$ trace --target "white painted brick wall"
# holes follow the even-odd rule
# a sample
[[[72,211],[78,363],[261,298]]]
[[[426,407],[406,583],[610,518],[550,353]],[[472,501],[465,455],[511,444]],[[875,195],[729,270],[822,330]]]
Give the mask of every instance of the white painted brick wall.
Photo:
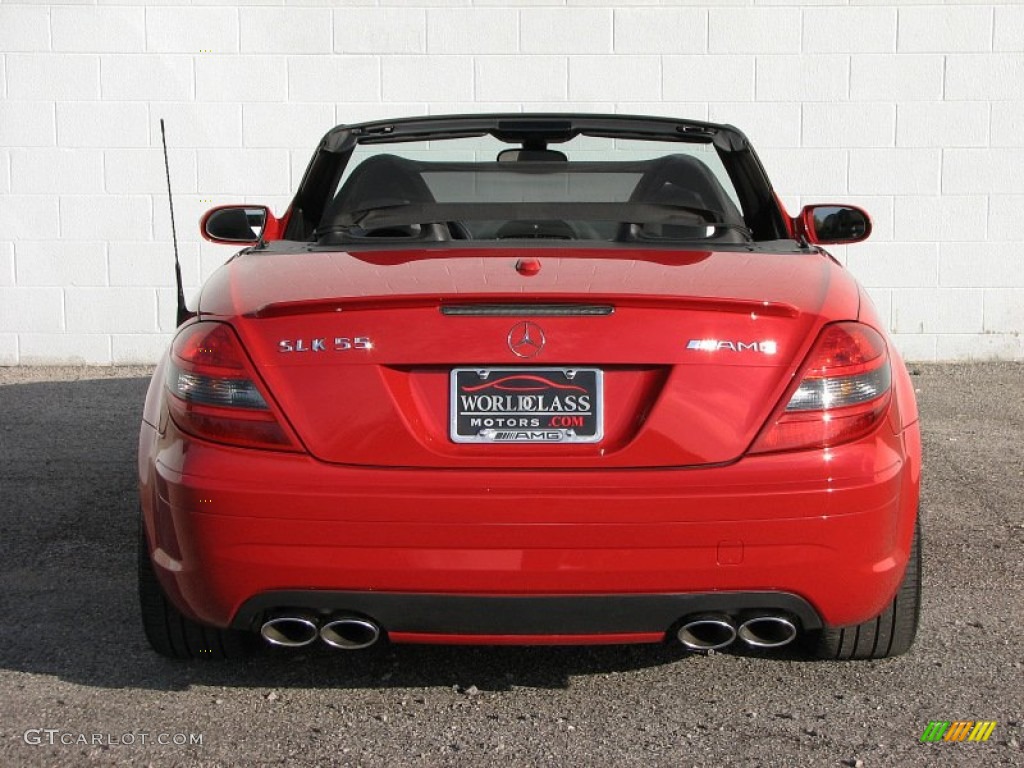
[[[896,107],[893,103],[878,102],[868,103],[850,103],[810,104],[803,106],[803,146],[812,147],[885,147],[894,145],[896,114]]]
[[[836,7],[832,8],[808,8],[802,13],[803,52],[815,53],[849,52],[854,53],[883,53],[895,51],[897,38],[897,10],[892,7]]]
[[[9,150],[11,185],[22,192],[32,194],[90,193],[99,194],[104,192],[104,175],[103,170],[104,154],[101,150],[57,148],[38,149],[17,147]]]
[[[335,116],[334,105],[329,103],[254,103],[243,105],[243,146],[257,148],[305,148],[309,154],[309,147],[314,147],[325,132],[323,126],[333,121]]]
[[[630,32],[613,25],[613,8],[538,8],[520,15],[520,52],[528,54],[566,54],[611,53],[615,44],[617,51],[626,53],[639,51],[628,50]],[[618,34],[624,35],[622,42],[623,47],[619,47]],[[618,19],[629,18],[621,13]]]
[[[902,52],[925,52],[982,51],[991,50],[993,15],[992,6],[980,6],[903,8],[900,15],[898,50]]]
[[[937,148],[983,146],[988,144],[989,104],[982,102],[925,102],[909,101],[898,105],[897,145],[901,147],[933,147]]]
[[[109,284],[113,286],[140,287],[170,287],[175,285],[173,271],[167,269],[167,259],[172,253],[169,243],[150,241],[120,241],[109,243],[107,250],[107,267],[109,274]],[[199,242],[179,242],[179,255],[184,283],[188,286],[199,286]]]
[[[86,52],[140,52],[146,49],[145,7],[74,7],[55,5],[50,7],[50,33],[53,51]]]
[[[450,9],[431,9],[427,14],[427,52],[433,54],[496,54],[516,52],[518,47],[518,13],[513,9],[496,8]]]
[[[231,56],[219,54],[195,56],[196,76],[196,99],[200,101],[219,101],[243,104],[254,101],[265,101],[272,102],[285,101],[287,97],[287,73],[285,62],[279,57],[258,53],[244,56]]]
[[[711,9],[709,20],[709,53],[753,54],[796,53],[801,52],[801,10],[796,8],[781,8],[763,8]]]
[[[700,53],[707,50],[708,28],[708,12],[702,9],[690,8],[638,8],[632,12],[616,14],[614,21],[614,52],[619,53],[661,53],[665,54]]]
[[[0,241],[0,287],[9,287],[15,285],[15,264],[14,243],[9,241]]]
[[[901,108],[904,102],[924,101],[931,103],[940,103],[943,91],[944,59],[940,54],[890,54],[870,53],[866,54],[855,54],[850,57],[850,99],[854,101],[886,100],[897,103]]]
[[[810,54],[804,55],[762,56],[756,59],[756,99],[760,101],[841,102],[847,99],[850,89],[850,57],[830,54]]]
[[[20,51],[44,51],[50,49],[49,9],[45,7],[29,6],[7,6],[0,6],[0,50],[7,52]]]
[[[372,102],[375,106],[381,104],[381,63],[377,56],[358,56],[336,55],[331,57],[317,56],[292,56],[287,59],[287,85],[288,101],[295,102],[327,103],[336,102]],[[306,155],[311,155],[313,151],[309,148]]]
[[[134,240],[151,238],[153,234],[152,217],[152,199],[145,195],[111,195],[101,196],[92,195],[88,196],[60,196],[60,221],[61,237],[66,240],[75,239],[109,241],[130,239]]]
[[[983,195],[967,196],[961,195],[924,196],[906,195],[895,200],[895,222],[894,235],[897,241],[923,242],[944,241],[958,241],[973,242],[983,238],[987,220],[987,198]],[[893,257],[898,258],[898,253]]]
[[[0,7],[0,365],[71,362],[99,364],[155,361],[173,327],[174,290],[158,119],[167,119],[184,282],[189,297],[232,251],[200,240],[196,220],[209,206],[236,201],[265,201],[283,210],[318,138],[335,123],[414,114],[472,111],[569,110],[665,114],[737,124],[751,135],[786,205],[846,200],[870,209],[876,226],[871,241],[834,252],[863,282],[907,359],[1024,358],[1024,97],[1024,4],[1016,0],[721,0],[296,0],[101,1],[93,3],[4,0]]]
[[[993,46],[994,51],[1024,51],[1024,6],[1018,5],[1000,6],[995,8]]]
[[[100,365],[109,364],[111,359],[111,344],[110,335],[105,333],[86,334],[82,333],[50,334],[44,333],[23,333],[18,336],[20,363],[26,365],[77,364],[86,365]]]
[[[1024,90],[1024,57],[1019,54],[1004,54],[1000,53],[984,54],[951,54],[947,56],[945,96],[946,100],[968,100],[1019,101]]]
[[[18,101],[25,100],[95,100],[100,98],[100,56],[84,54],[32,53],[17,54],[5,54],[6,66],[7,98]]]
[[[174,6],[170,7],[147,7],[145,20],[146,42],[146,51],[150,53],[180,53],[194,55],[201,51],[216,51],[220,53],[236,52],[239,47],[239,32],[238,11],[232,7],[193,8]]]
[[[940,194],[942,155],[941,149],[923,148],[867,148],[863,149],[851,149],[849,156],[849,177],[848,186],[850,193],[861,195]]]
[[[147,147],[149,140],[149,107],[145,102],[83,101],[65,101],[56,103],[58,145],[65,147]]]
[[[701,54],[697,55],[671,55],[663,57],[663,82],[662,89],[664,98],[676,101],[705,101],[711,104],[721,101],[744,101],[752,104],[755,90],[755,60],[753,56],[741,55],[724,57]]]
[[[333,29],[334,52],[341,54],[381,54],[426,53],[426,9],[365,8],[337,9],[334,14]]]
[[[473,57],[468,56],[435,55],[414,55],[408,56],[383,57],[381,63],[383,101],[426,101],[439,100],[474,101]],[[343,82],[336,90],[337,98],[344,101],[346,90]]]
[[[331,52],[333,48],[332,21],[332,10],[316,8],[243,8],[240,12],[240,50],[244,53],[306,53],[311,54]]]
[[[0,326],[4,333],[32,332],[57,333],[64,330],[64,291],[71,288],[50,287],[18,286],[0,288]]]
[[[624,54],[613,56],[582,55],[569,57],[569,99],[583,101],[609,99],[625,101],[656,100],[662,97],[662,60],[660,56]]]
[[[101,55],[101,89],[104,99],[119,101],[136,101],[165,100],[187,101],[195,98],[195,85],[194,64],[192,56],[167,54],[159,56],[144,54],[128,55]]]
[[[58,200],[55,196],[12,194],[6,194],[0,205],[0,232],[15,241],[39,239],[56,239],[60,237],[60,224]]]
[[[1021,146],[1021,138],[1024,133],[1024,102],[996,102],[991,105],[991,138],[990,145],[994,147],[1004,147]]]
[[[477,56],[475,74],[475,97],[482,101],[492,101],[505,98],[528,102],[565,100],[568,80],[566,57],[543,55],[524,57],[502,55],[502,56]]]
[[[989,195],[989,204],[988,233],[991,241],[1016,243],[1006,250],[1011,253],[1020,254],[1021,226],[1021,212],[1024,208],[1024,195]]]
[[[32,241],[26,240],[15,243],[16,273],[17,284],[24,286],[102,286],[107,284],[107,259],[106,244],[102,242]]]

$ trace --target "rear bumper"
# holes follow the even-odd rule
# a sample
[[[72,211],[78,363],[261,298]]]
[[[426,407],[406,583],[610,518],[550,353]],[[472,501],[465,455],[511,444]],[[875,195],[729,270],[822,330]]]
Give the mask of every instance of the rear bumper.
[[[881,613],[900,583],[911,546],[919,482],[917,425],[896,436],[885,425],[871,437],[833,450],[750,457],[729,466],[696,469],[588,471],[524,470],[514,471],[366,469],[324,464],[308,457],[222,447],[181,436],[170,422],[163,436],[144,424],[140,447],[141,495],[148,539],[156,571],[170,598],[185,614],[212,626],[254,627],[264,613],[279,607],[309,607],[322,612],[348,610],[374,616],[395,640],[452,642],[511,636],[558,641],[559,637],[650,639],[683,615],[698,610],[728,610],[728,602],[761,592],[808,606],[791,609],[805,627],[853,625]],[[566,605],[588,605],[594,610],[565,611]],[[425,613],[435,615],[432,621],[411,620]]]
[[[235,629],[258,630],[265,616],[282,613],[326,616],[340,614],[371,617],[386,629],[392,641],[425,642],[432,638],[487,637],[492,644],[500,638],[518,639],[521,644],[534,637],[550,643],[550,638],[631,638],[636,642],[659,642],[680,617],[708,613],[725,613],[737,617],[771,614],[792,617],[802,629],[820,629],[820,620],[812,606],[798,596],[777,592],[747,592],[637,595],[499,596],[344,592],[323,590],[269,591],[246,601],[232,622]]]

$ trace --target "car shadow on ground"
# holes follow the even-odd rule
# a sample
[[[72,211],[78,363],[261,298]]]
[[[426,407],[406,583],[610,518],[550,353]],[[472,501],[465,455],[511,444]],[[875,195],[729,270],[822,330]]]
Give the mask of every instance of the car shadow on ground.
[[[568,647],[497,647],[385,646],[355,653],[322,649],[290,651],[260,648],[251,659],[234,662],[174,662],[155,655],[144,639],[138,615],[136,592],[136,440],[148,378],[126,378],[0,385],[0,616],[0,668],[49,675],[74,683],[103,688],[183,689],[195,685],[350,688],[365,687],[454,687],[458,689],[501,690],[517,686],[565,688],[573,676],[610,674],[647,667],[680,663],[693,657],[676,645]]]

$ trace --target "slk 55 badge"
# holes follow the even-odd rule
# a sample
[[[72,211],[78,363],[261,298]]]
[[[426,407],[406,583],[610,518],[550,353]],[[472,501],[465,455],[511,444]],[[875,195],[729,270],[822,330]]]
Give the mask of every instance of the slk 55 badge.
[[[353,350],[373,350],[372,340],[368,337],[335,337],[331,339],[323,337],[321,338],[301,339],[283,339],[278,342],[278,351],[282,353],[311,352],[321,352],[332,351],[339,352]]]

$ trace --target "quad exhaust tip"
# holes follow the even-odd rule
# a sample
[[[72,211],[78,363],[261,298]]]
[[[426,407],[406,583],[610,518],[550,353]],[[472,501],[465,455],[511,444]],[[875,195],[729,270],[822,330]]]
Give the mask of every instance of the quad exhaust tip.
[[[737,638],[737,630],[731,618],[723,614],[709,614],[694,617],[685,622],[677,632],[677,638],[687,649],[699,651],[708,651],[722,649],[731,644]]]
[[[751,647],[768,649],[781,647],[790,644],[796,637],[798,632],[794,623],[785,617],[779,616],[760,616],[749,619],[741,624],[738,631],[738,637]]]
[[[371,620],[353,616],[348,616],[335,619],[324,624],[320,629],[319,634],[324,643],[333,648],[345,650],[358,650],[372,646],[380,639],[381,633],[380,627]]]
[[[292,616],[278,616],[265,621],[261,627],[260,634],[270,645],[293,648],[308,646],[316,640],[318,635],[317,625],[311,617],[294,615]]]

